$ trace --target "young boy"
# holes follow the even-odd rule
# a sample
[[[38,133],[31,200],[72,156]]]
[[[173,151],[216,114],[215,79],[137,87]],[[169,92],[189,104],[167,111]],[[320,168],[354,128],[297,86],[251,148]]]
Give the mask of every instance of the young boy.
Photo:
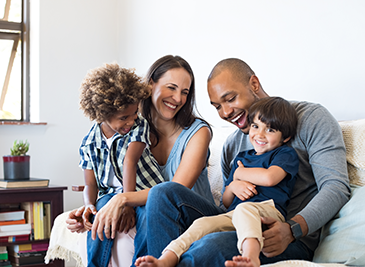
[[[146,120],[137,114],[140,101],[146,98],[151,94],[147,84],[143,83],[141,78],[131,70],[122,68],[115,64],[105,64],[105,65],[90,71],[81,84],[80,105],[86,116],[95,121],[89,132],[82,141],[80,148],[80,166],[84,171],[85,187],[83,192],[85,208],[83,215],[85,228],[90,231],[92,224],[89,220],[91,214],[95,215],[115,194],[149,188],[164,181],[160,173],[158,164],[150,152],[149,126]],[[87,240],[88,252],[88,266],[99,266],[103,264],[108,264],[108,257],[100,257],[99,252],[106,251],[110,254],[110,249],[113,244],[113,239],[93,240],[89,231]],[[123,219],[118,231],[127,231],[135,225],[135,214],[133,208],[126,206]],[[112,231],[107,226],[104,230],[104,238],[106,231]]]
[[[224,191],[222,199],[224,205],[228,208],[227,213],[198,219],[192,224],[190,228],[177,239],[171,242],[163,251],[161,257],[157,259],[151,256],[147,256],[137,259],[136,266],[174,266],[178,264],[181,255],[186,252],[193,242],[212,232],[236,230],[238,238],[238,249],[242,255],[235,257],[230,261],[226,261],[226,266],[260,266],[259,254],[263,246],[263,241],[260,217],[272,217],[283,222],[285,221],[287,205],[294,186],[299,163],[298,157],[294,149],[286,145],[291,140],[295,137],[297,124],[296,112],[289,102],[279,97],[269,97],[260,100],[252,105],[249,111],[249,120],[250,126],[249,137],[254,149],[241,152],[237,155]]]

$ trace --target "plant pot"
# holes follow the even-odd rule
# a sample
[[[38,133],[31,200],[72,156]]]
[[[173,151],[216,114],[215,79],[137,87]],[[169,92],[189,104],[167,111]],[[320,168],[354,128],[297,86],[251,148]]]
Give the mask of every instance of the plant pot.
[[[30,157],[29,155],[26,155],[22,156],[3,156],[4,170],[4,179],[13,180],[22,180],[29,179],[30,177]]]

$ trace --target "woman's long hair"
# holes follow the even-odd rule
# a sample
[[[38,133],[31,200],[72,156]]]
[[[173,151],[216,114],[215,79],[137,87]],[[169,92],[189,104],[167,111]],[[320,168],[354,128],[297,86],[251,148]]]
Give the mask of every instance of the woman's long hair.
[[[182,68],[186,70],[189,74],[191,78],[191,83],[187,97],[186,103],[184,105],[178,112],[175,116],[174,120],[177,125],[184,129],[190,127],[197,117],[194,112],[194,108],[196,108],[195,97],[195,80],[193,72],[188,62],[179,56],[167,55],[155,61],[149,69],[145,78],[147,83],[150,83],[151,79],[155,83],[168,71],[172,69],[178,68]],[[159,135],[158,131],[154,125],[152,120],[151,111],[152,101],[151,96],[141,102],[141,111],[143,117],[149,122],[150,126],[151,132],[155,137],[156,139],[153,145],[156,146],[159,141]]]

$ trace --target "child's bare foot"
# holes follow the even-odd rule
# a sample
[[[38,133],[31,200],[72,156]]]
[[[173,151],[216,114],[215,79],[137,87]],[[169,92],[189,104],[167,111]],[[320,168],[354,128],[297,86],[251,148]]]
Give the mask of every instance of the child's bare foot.
[[[146,266],[151,267],[155,267],[159,266],[158,263],[158,259],[157,259],[152,256],[145,256],[138,258],[135,263],[136,266],[142,266],[140,267]]]
[[[228,260],[225,262],[225,266],[228,267],[260,267],[260,262],[259,258],[255,259],[251,259],[247,257],[237,256],[236,256],[231,259],[233,260]]]
[[[176,261],[174,257],[173,260],[169,259],[168,257],[164,257],[157,259],[155,257],[151,256],[145,256],[141,257],[136,260],[135,265],[139,267],[169,267],[174,266],[178,263],[176,262],[177,258],[174,253],[174,255],[172,256],[176,257]]]

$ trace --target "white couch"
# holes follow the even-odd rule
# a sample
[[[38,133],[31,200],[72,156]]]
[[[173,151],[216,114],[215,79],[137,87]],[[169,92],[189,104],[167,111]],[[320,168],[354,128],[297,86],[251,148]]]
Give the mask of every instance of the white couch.
[[[365,120],[348,121],[340,122],[345,142],[347,153],[348,169],[352,191],[352,195],[350,200],[340,211],[322,230],[321,241],[315,253],[313,262],[305,261],[284,261],[273,264],[262,265],[266,267],[273,267],[304,266],[308,267],[323,266],[330,267],[351,265],[354,266],[365,266],[365,213],[362,206],[365,200]],[[63,259],[67,261],[72,257],[76,260],[78,266],[82,266],[79,254],[78,242],[79,238],[79,234],[73,234],[67,230],[65,222],[68,212],[65,212],[56,218],[51,234],[50,245],[45,258],[46,263],[55,258]],[[211,185],[213,195],[217,204],[221,196],[222,182],[220,163],[220,156],[223,143],[228,135],[236,129],[232,127],[213,128],[213,139],[210,147],[211,151],[211,156],[209,162],[208,173]]]

